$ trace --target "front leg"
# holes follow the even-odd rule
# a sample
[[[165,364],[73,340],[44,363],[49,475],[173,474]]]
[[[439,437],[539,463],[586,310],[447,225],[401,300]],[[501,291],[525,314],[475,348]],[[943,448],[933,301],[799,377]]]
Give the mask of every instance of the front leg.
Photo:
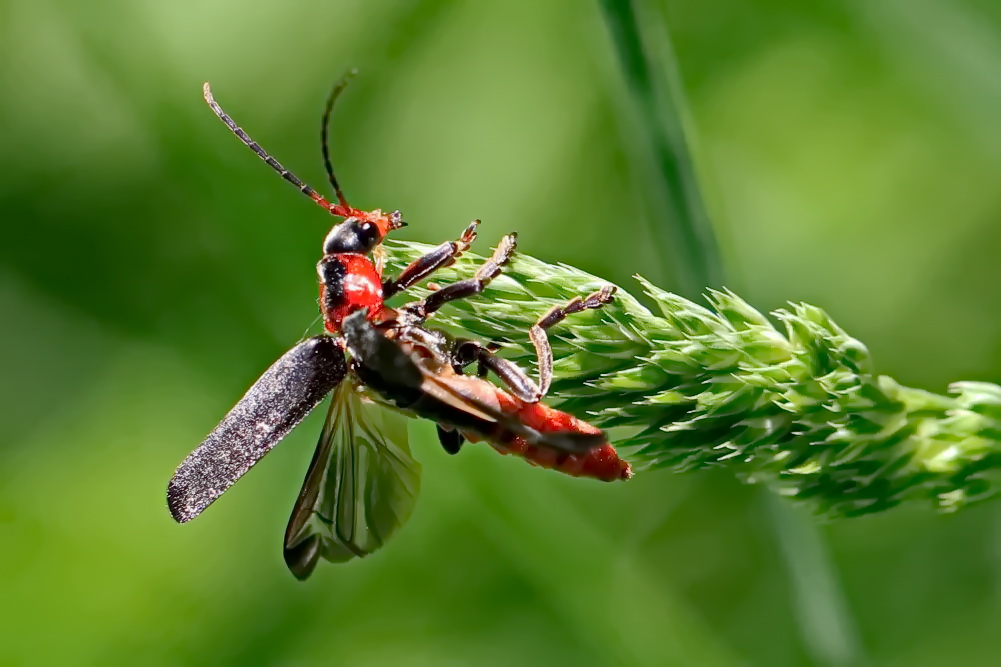
[[[415,260],[402,271],[396,278],[384,280],[382,286],[383,298],[387,299],[394,295],[407,289],[438,270],[452,264],[463,253],[468,249],[477,236],[476,230],[480,220],[474,220],[464,231],[457,241],[444,243]]]
[[[483,291],[490,281],[500,275],[502,268],[509,260],[515,251],[517,243],[517,233],[510,233],[502,238],[490,259],[484,262],[474,276],[445,286],[433,292],[423,299],[412,303],[405,304],[400,310],[408,313],[419,322],[422,322],[448,302],[478,294]]]

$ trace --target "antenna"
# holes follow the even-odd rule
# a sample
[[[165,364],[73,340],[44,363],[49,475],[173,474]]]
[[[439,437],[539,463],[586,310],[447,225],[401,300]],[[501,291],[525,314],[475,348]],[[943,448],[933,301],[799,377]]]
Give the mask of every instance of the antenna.
[[[338,197],[341,204],[332,204],[291,172],[284,168],[276,159],[272,157],[240,127],[233,120],[214,99],[208,81],[203,85],[203,97],[212,110],[233,133],[284,179],[291,183],[305,195],[334,215],[348,217],[351,213],[338,189]]]
[[[346,209],[351,209],[337,181],[330,157],[328,129],[333,108],[335,102],[352,78],[358,73],[357,69],[352,68],[335,83],[327,99],[321,122],[321,146],[324,164],[328,178],[340,205]]]

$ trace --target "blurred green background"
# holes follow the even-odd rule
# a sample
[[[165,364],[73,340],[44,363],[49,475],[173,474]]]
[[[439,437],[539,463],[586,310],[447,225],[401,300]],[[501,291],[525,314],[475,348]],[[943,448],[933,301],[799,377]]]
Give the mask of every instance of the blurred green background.
[[[322,186],[317,124],[328,85],[351,65],[362,69],[335,115],[334,150],[341,180],[355,206],[403,209],[410,224],[401,237],[430,242],[452,238],[474,217],[483,219],[481,251],[507,230],[519,230],[524,252],[569,263],[628,286],[630,275],[670,276],[648,238],[621,73],[598,5],[581,1],[285,3],[3,0],[0,4],[0,213],[0,356],[0,664],[585,664],[604,665],[997,664],[1001,615],[1001,505],[991,502],[948,517],[917,505],[858,520],[822,524],[723,471],[685,475],[657,472],[615,486],[565,478],[477,446],[447,458],[427,423],[414,424],[415,453],[424,466],[423,494],[412,520],[385,550],[362,562],[322,566],[307,584],[296,583],[281,563],[281,534],[323,419],[317,413],[206,515],[182,528],[165,511],[164,488],[173,470],[265,367],[315,321],[315,263],[330,219],[267,169],[226,131],[201,101],[201,82],[210,80],[218,100],[264,147],[307,181]],[[941,392],[950,380],[1001,378],[1001,291],[995,258],[1001,246],[1001,5],[994,0],[668,1],[662,8],[689,100],[698,164],[734,291],[761,309],[800,299],[819,305],[871,348],[880,370],[907,384]]]

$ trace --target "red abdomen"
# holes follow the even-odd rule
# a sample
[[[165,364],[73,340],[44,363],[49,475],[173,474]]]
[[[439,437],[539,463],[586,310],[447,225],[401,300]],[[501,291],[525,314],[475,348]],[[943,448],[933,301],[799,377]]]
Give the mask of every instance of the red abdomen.
[[[350,253],[339,253],[325,257],[319,262],[317,269],[320,281],[320,306],[326,330],[333,334],[339,333],[343,319],[359,309],[369,308],[368,320],[377,321],[382,318],[385,307],[383,302],[381,277],[372,261],[366,255]]]
[[[633,476],[629,463],[620,458],[614,447],[607,442],[585,454],[574,454],[528,444],[522,437],[513,435],[491,443],[500,453],[517,455],[538,466],[555,470],[576,477],[588,477],[606,481],[625,480]],[[497,396],[503,411],[515,414],[526,425],[540,432],[571,432],[589,434],[600,434],[600,429],[573,416],[540,403],[527,404],[498,389]]]

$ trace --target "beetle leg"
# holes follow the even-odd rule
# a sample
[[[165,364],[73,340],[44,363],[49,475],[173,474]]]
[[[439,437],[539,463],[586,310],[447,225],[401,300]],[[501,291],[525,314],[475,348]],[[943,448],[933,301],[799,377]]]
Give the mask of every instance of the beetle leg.
[[[539,371],[539,382],[537,395],[529,402],[538,402],[548,391],[552,380],[553,354],[546,330],[562,321],[569,315],[589,309],[595,309],[600,308],[611,301],[616,290],[616,286],[608,285],[584,298],[576,297],[563,306],[554,307],[542,316],[531,328],[529,332],[530,339],[536,351]]]
[[[384,300],[411,287],[439,269],[449,266],[470,247],[477,235],[477,227],[480,221],[475,219],[464,231],[457,241],[451,241],[443,243],[415,260],[409,265],[395,278],[384,280],[382,287]]]
[[[457,454],[465,440],[464,436],[456,429],[449,427],[447,428],[437,423],[437,433],[439,441],[446,453],[453,455]]]
[[[516,247],[516,234],[512,233],[503,237],[494,252],[491,258],[482,265],[473,277],[444,286],[430,294],[422,300],[403,306],[401,310],[407,311],[416,317],[418,321],[422,321],[450,301],[464,298],[478,294],[495,278],[501,273],[502,266],[509,261]]]
[[[453,355],[453,367],[458,372],[475,361],[478,365],[478,376],[483,377],[491,370],[519,399],[528,403],[536,403],[547,393],[552,381],[553,354],[545,331],[564,320],[567,316],[584,310],[600,308],[611,301],[616,290],[615,286],[607,286],[585,298],[576,297],[563,306],[554,307],[545,313],[530,329],[529,336],[536,351],[539,374],[538,384],[534,381],[517,365],[494,354],[500,346],[493,344],[485,346],[475,341],[463,341],[458,344]]]
[[[524,370],[509,360],[499,357],[495,353],[499,347],[494,344],[486,346],[476,341],[467,340],[459,342],[455,349],[453,357],[453,368],[458,372],[473,362],[477,362],[477,377],[486,377],[488,371],[492,371],[501,381],[516,397],[525,402],[536,402],[540,393],[539,386],[528,376]]]

